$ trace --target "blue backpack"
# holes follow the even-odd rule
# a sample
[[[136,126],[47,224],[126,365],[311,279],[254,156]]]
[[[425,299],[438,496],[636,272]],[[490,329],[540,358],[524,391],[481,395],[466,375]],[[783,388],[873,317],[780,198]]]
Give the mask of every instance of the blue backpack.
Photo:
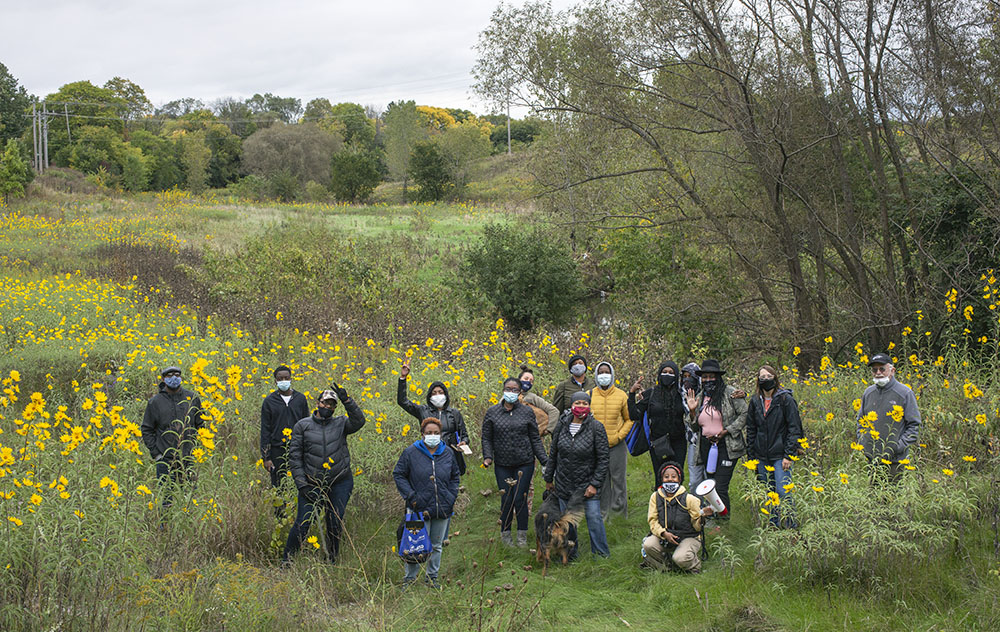
[[[648,421],[648,412],[643,414],[642,422],[633,424],[625,440],[628,451],[631,456],[640,456],[649,450],[650,446],[650,433]]]
[[[428,559],[432,551],[432,547],[428,531],[420,513],[408,510],[400,527],[401,531],[398,552],[403,561],[412,564],[422,564]]]

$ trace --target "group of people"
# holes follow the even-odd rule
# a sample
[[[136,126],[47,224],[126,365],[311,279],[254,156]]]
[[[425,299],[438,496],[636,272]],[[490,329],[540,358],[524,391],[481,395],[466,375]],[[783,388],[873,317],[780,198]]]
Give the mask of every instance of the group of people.
[[[771,364],[758,369],[754,390],[748,393],[725,381],[726,370],[714,359],[682,366],[669,360],[658,365],[653,386],[644,389],[642,377],[626,393],[616,386],[614,366],[599,361],[591,376],[587,358],[576,354],[567,362],[570,375],[553,390],[550,403],[533,391],[534,374],[526,367],[502,383],[502,399],[485,411],[481,429],[482,466],[493,469],[501,498],[499,522],[502,542],[511,547],[527,547],[530,496],[536,461],[541,467],[547,494],[555,494],[562,511],[581,492],[592,554],[610,556],[604,525],[611,515],[628,515],[626,439],[637,422],[646,435],[654,478],[647,513],[650,534],[642,541],[643,565],[698,572],[706,520],[728,520],[731,509],[729,487],[737,462],[744,456],[756,462],[757,477],[781,498],[780,511],[769,512],[772,525],[794,529],[796,522],[789,492],[793,463],[802,452],[803,428],[796,400]],[[276,389],[263,400],[260,421],[260,455],[275,488],[289,472],[298,491],[296,516],[284,549],[283,564],[300,549],[321,509],[325,518],[327,551],[332,563],[337,560],[346,506],[354,486],[347,437],[365,426],[364,413],[343,387],[335,384],[320,393],[313,411],[304,395],[293,388],[291,368],[280,365],[274,372]],[[423,404],[408,400],[409,360],[401,366],[396,403],[419,422],[420,437],[402,452],[393,471],[394,482],[407,508],[423,516],[433,550],[426,562],[425,582],[437,588],[442,549],[471,451],[464,416],[453,405],[445,383],[432,382]],[[857,418],[859,440],[872,462],[889,464],[890,478],[899,478],[900,464],[916,440],[921,417],[912,391],[895,379],[893,365],[887,354],[876,354],[869,363],[874,381],[862,396]],[[164,506],[170,505],[170,487],[190,475],[191,448],[202,421],[198,395],[182,387],[182,370],[174,365],[161,371],[160,391],[148,402],[141,431],[164,489]],[[692,490],[711,477],[722,508],[718,513]],[[407,562],[403,587],[416,582],[421,565]],[[570,532],[571,558],[576,556],[576,533]],[[334,415],[341,405],[346,414]]]

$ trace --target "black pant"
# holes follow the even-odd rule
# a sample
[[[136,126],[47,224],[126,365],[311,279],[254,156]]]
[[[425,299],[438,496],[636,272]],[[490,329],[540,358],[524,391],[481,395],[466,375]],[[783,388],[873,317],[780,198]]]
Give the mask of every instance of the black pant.
[[[728,518],[730,511],[729,487],[736,465],[737,459],[730,460],[726,446],[726,441],[724,437],[717,442],[718,450],[717,468],[714,474],[706,471],[705,477],[715,479],[717,491],[726,508],[720,517]],[[701,459],[707,468],[709,448],[713,444],[703,436],[700,443]]]
[[[281,485],[281,481],[286,477],[287,473],[286,450],[285,445],[277,446],[272,445],[269,450],[268,455],[268,460],[272,461],[273,466],[270,472],[271,483],[273,488],[277,488]]]
[[[156,475],[158,480],[158,486],[163,496],[162,506],[167,509],[172,505],[173,493],[184,481],[193,478],[191,475],[191,467],[190,463],[186,463],[184,459],[173,459],[169,461],[159,460],[155,462]]]
[[[298,552],[302,544],[306,539],[312,522],[318,518],[319,511],[323,510],[326,529],[326,542],[330,561],[335,562],[339,553],[340,536],[343,530],[343,520],[347,504],[353,490],[353,476],[348,476],[339,482],[318,487],[309,486],[299,489],[297,515],[288,537],[283,557],[286,561],[290,555]]]
[[[509,532],[515,514],[516,516],[517,530],[526,531],[528,527],[527,495],[534,471],[534,460],[530,464],[509,467],[495,464],[494,468],[498,487],[501,493],[501,532]]]
[[[683,475],[687,452],[687,442],[686,437],[683,433],[678,437],[670,437],[667,441],[673,454],[658,454],[651,444],[649,451],[654,475],[654,491],[662,482],[659,476],[659,471],[663,464],[669,461],[673,461],[679,464]]]

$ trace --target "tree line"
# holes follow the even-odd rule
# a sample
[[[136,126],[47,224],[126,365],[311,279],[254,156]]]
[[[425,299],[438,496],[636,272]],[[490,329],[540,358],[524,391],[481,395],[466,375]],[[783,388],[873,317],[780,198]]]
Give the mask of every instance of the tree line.
[[[73,168],[91,175],[99,184],[130,191],[164,190],[177,187],[199,192],[209,189],[229,189],[241,197],[290,199],[330,197],[351,202],[367,199],[382,180],[402,181],[404,199],[436,200],[461,189],[468,183],[470,165],[477,160],[509,149],[505,116],[477,116],[468,110],[417,105],[412,99],[392,102],[385,109],[316,97],[303,106],[300,99],[264,93],[246,99],[222,98],[210,104],[191,98],[176,99],[155,109],[140,85],[118,76],[99,86],[87,80],[68,83],[54,93],[40,97],[27,94],[7,68],[0,63],[0,151],[10,148],[11,157],[0,165],[0,174],[18,158],[30,165],[32,107],[46,110],[48,152],[52,166]],[[540,119],[512,120],[511,144],[515,149],[529,144],[543,131]],[[10,185],[4,192],[19,194],[30,175],[20,166],[7,169],[21,175],[1,178]]]

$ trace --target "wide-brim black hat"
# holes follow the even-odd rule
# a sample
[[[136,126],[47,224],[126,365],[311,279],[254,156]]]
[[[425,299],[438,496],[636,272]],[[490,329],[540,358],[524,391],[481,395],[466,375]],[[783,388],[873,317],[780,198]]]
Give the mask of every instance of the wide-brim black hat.
[[[712,373],[722,375],[726,373],[721,367],[717,359],[706,359],[703,363],[700,370],[696,371],[696,374],[700,377],[706,373]]]

